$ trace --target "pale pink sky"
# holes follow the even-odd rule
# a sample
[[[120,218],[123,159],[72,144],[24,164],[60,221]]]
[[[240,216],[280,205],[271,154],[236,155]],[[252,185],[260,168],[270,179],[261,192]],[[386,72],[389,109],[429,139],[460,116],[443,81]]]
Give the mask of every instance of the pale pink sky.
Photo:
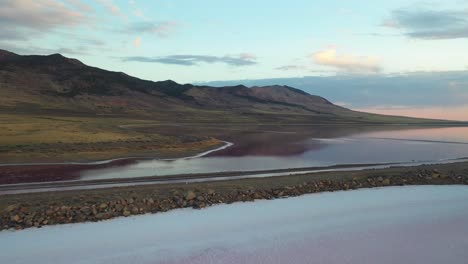
[[[454,120],[468,121],[468,105],[462,105],[464,106],[444,107],[380,107],[360,108],[355,110],[366,112],[381,114],[392,115],[405,116],[425,118]]]

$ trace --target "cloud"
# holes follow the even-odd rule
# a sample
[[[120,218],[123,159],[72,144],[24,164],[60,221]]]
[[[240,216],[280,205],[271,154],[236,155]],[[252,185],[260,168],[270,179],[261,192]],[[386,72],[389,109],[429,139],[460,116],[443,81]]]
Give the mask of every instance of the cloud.
[[[305,67],[300,65],[285,65],[281,66],[274,69],[284,71],[297,70],[301,70],[305,69]]]
[[[66,2],[73,6],[77,9],[83,12],[89,13],[94,12],[94,11],[93,7],[85,3],[81,0],[66,0]]]
[[[376,73],[381,71],[381,67],[379,61],[376,57],[362,56],[349,55],[343,54],[338,54],[335,48],[329,48],[318,52],[313,55],[313,59],[316,64],[333,67],[342,70],[350,72],[361,73]]]
[[[85,6],[71,3],[67,5],[61,2],[54,0],[3,0],[0,6],[0,20],[1,30],[0,39],[14,39],[18,40],[25,39],[30,39],[31,35],[44,33],[56,28],[62,27],[79,25],[87,22],[87,15],[82,11]]]
[[[251,53],[242,53],[238,56],[241,58],[247,60],[255,60],[257,59],[256,55],[255,55]]]
[[[97,2],[98,2],[111,14],[118,17],[125,17],[124,13],[123,15],[120,9],[113,1],[114,0],[97,0]]]
[[[176,29],[179,25],[179,23],[174,21],[165,21],[157,23],[153,22],[138,22],[130,24],[127,28],[122,31],[122,33],[133,34],[143,34],[141,33],[155,34],[160,37],[166,37],[176,30]]]
[[[140,37],[136,37],[138,38],[134,39],[133,44],[135,47],[139,47],[141,44],[141,38]]]
[[[26,40],[29,38],[22,32],[17,30],[13,30],[8,28],[2,28],[2,30],[0,30],[0,40]]]
[[[74,56],[79,55],[89,55],[88,50],[86,47],[81,46],[73,48],[63,48],[65,47],[57,48],[45,48],[37,46],[29,45],[31,46],[21,46],[7,42],[0,42],[0,46],[1,48],[12,52],[24,55],[47,55],[59,53],[62,54],[70,55]]]
[[[160,57],[125,57],[121,59],[124,61],[145,62],[150,63],[156,63],[177,65],[188,66],[193,66],[198,65],[201,63],[206,63],[210,64],[217,63],[223,63],[232,66],[247,66],[257,64],[256,60],[254,56],[250,54],[250,56],[244,56],[247,54],[241,54],[234,56],[221,56],[223,57],[204,55],[172,55]]]
[[[432,10],[428,9],[410,10],[400,9],[392,12],[391,18],[386,20],[382,23],[382,26],[391,28],[400,29],[407,37],[422,39],[447,39],[468,38],[468,11],[450,10]]]

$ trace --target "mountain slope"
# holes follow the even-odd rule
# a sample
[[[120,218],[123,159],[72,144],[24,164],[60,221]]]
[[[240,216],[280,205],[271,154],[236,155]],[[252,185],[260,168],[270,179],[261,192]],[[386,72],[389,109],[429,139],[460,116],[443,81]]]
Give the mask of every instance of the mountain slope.
[[[333,104],[324,98],[308,94],[295,88],[284,86],[249,87],[241,86],[234,86],[217,88],[205,86],[183,85],[170,81],[153,82],[139,79],[120,72],[114,72],[88,66],[75,59],[67,58],[59,54],[44,56],[22,56],[6,51],[0,50],[0,111],[18,113],[91,115],[148,118],[164,121],[220,121],[307,122],[421,122],[417,119],[388,117],[355,112]]]

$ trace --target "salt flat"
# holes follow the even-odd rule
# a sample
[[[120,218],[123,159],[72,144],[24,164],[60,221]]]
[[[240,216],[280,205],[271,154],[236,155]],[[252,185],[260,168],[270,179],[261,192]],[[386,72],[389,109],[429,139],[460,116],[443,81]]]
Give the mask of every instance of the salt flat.
[[[425,263],[464,263],[468,257],[468,225],[468,186],[421,186],[417,187],[397,187],[340,192],[314,194],[293,198],[216,206],[201,210],[184,209],[158,214],[115,219],[101,222],[55,226],[19,231],[0,231],[0,258],[3,263],[298,263]]]

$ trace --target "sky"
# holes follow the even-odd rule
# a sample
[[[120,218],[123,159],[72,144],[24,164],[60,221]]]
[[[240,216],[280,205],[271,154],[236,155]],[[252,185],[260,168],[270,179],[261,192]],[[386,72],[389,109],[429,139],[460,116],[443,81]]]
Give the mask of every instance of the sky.
[[[322,1],[298,0],[281,1],[261,0],[150,0],[0,0],[0,48],[22,54],[48,54],[57,53],[76,58],[89,65],[115,71],[121,71],[140,78],[158,81],[171,79],[181,83],[197,83],[234,80],[241,83],[256,80],[275,80],[279,78],[299,81],[310,76],[330,80],[346,78],[347,82],[340,82],[340,86],[324,85],[329,87],[322,95],[330,97],[333,101],[352,108],[373,111],[405,111],[408,115],[435,116],[442,109],[448,109],[442,117],[468,120],[463,114],[468,108],[468,101],[460,102],[460,98],[468,98],[468,82],[465,76],[468,72],[468,0],[418,1],[399,0],[385,1],[367,0],[345,1],[332,0]],[[395,76],[409,79],[398,83],[411,85],[416,75],[423,79],[434,74],[439,76],[437,89],[428,87],[434,82],[418,83],[419,87],[407,87],[420,94],[422,98],[398,103],[394,100],[405,97],[404,90],[387,83],[385,92],[369,85],[364,88],[357,85],[363,80],[388,83],[389,78]],[[429,89],[431,99],[445,95],[445,89],[450,89],[453,99],[423,104],[424,94]],[[352,96],[367,90],[381,95],[358,100]],[[297,87],[312,92],[324,89],[316,87]],[[453,73],[461,74],[463,77],[453,79]]]

